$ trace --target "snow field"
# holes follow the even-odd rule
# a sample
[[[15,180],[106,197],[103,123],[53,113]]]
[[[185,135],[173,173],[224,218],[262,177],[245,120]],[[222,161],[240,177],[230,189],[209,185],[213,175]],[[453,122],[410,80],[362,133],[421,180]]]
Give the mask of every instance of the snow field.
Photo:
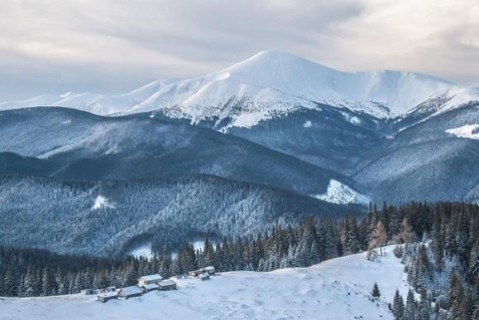
[[[242,319],[360,319],[394,319],[386,304],[392,301],[395,290],[398,289],[405,296],[409,287],[406,283],[406,277],[400,259],[394,258],[393,246],[385,248],[386,255],[378,262],[367,261],[365,253],[330,260],[308,268],[296,268],[277,270],[269,273],[247,272],[229,272],[213,277],[208,282],[190,278],[178,280],[178,291],[151,292],[140,297],[127,300],[114,300],[104,303],[97,302],[95,296],[72,295],[68,296],[33,298],[7,298],[0,302],[0,320],[29,319],[71,319]],[[371,301],[370,295],[374,282],[377,282],[382,295],[378,301]]]

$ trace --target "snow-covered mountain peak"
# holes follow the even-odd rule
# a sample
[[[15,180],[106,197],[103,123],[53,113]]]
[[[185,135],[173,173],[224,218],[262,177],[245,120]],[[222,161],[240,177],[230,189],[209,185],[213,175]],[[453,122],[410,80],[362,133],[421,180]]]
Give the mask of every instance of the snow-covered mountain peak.
[[[248,58],[223,70],[230,72],[235,76],[244,76],[245,80],[252,81],[256,80],[271,81],[277,81],[284,80],[285,77],[293,77],[295,78],[310,77],[315,74],[316,80],[318,76],[327,76],[328,73],[337,73],[338,71],[320,64],[292,54],[278,51],[262,51]],[[254,78],[259,76],[259,79]],[[279,84],[276,82],[273,84]]]
[[[155,81],[135,90],[120,95],[108,95],[84,93],[80,94],[69,93],[61,96],[44,96],[18,102],[0,103],[0,109],[6,109],[39,105],[49,105],[70,107],[104,115],[157,111],[168,117],[187,119],[194,123],[204,120],[213,120],[220,121],[228,118],[227,127],[250,127],[269,119],[283,116],[302,109],[320,109],[320,104],[326,104],[338,108],[371,115],[378,118],[385,118],[404,114],[432,97],[440,95],[457,86],[447,81],[417,73],[392,71],[364,72],[343,72],[289,53],[277,51],[262,51],[243,61],[204,76],[182,80],[175,79]]]

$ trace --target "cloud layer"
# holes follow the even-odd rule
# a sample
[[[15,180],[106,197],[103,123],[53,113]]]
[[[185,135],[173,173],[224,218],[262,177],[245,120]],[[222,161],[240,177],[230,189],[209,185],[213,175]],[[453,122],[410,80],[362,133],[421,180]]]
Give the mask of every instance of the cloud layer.
[[[283,0],[244,0],[235,2],[222,0],[182,1],[172,0],[71,0],[3,0],[0,14],[0,100],[25,97],[36,94],[68,91],[117,92],[133,88],[153,79],[197,76],[222,68],[266,49],[287,51],[336,68],[349,71],[363,71],[384,69],[409,70],[431,74],[464,84],[479,84],[479,2],[475,0],[342,0],[337,1]]]

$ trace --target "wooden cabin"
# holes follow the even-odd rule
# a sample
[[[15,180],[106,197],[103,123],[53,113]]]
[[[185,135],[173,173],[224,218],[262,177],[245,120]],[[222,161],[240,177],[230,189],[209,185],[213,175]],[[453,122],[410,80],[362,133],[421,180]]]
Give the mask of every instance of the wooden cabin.
[[[201,270],[196,270],[192,271],[189,271],[188,274],[189,276],[194,277],[198,277],[199,275],[203,273],[203,271]]]
[[[140,287],[144,293],[149,292],[155,290],[159,290],[160,288],[160,286],[159,285],[155,283],[150,283],[152,284],[146,284]]]
[[[171,280],[163,280],[158,283],[159,289],[160,291],[177,290],[177,285],[175,281]]]
[[[203,273],[199,275],[199,279],[203,281],[205,280],[209,280],[210,278],[209,274],[206,272],[204,273]]]
[[[118,296],[125,299],[128,299],[132,297],[137,297],[142,295],[143,293],[143,292],[140,287],[136,286],[131,286],[129,287],[121,288],[118,293]]]
[[[188,272],[188,275],[194,277],[199,277],[201,274],[206,273],[209,275],[214,275],[215,273],[215,268],[212,266],[207,266],[209,267],[200,268],[200,269]]]
[[[153,284],[158,284],[163,278],[158,274],[152,274],[154,275],[149,275],[140,277],[138,280],[138,286],[142,287],[146,285]]]
[[[210,275],[214,275],[215,273],[215,268],[212,266],[207,266],[207,267],[200,269],[203,270],[209,274]]]
[[[86,295],[92,295],[97,293],[97,291],[93,289],[83,289],[85,290],[81,290],[81,294]]]
[[[109,291],[111,292],[107,292],[99,293],[97,296],[98,301],[105,303],[109,300],[113,299],[117,299],[118,297],[118,292],[114,291]]]

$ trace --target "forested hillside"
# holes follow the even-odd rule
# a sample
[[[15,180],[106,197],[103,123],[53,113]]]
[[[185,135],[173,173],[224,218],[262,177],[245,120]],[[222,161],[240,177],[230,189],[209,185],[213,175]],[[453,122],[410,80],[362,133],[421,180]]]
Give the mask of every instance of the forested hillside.
[[[197,176],[166,180],[144,181],[101,181],[97,182],[65,181],[55,179],[11,176],[0,178],[0,244],[48,249],[54,252],[97,255],[116,255],[122,253],[126,245],[140,237],[161,243],[163,247],[172,247],[185,242],[196,233],[205,233],[220,237],[234,238],[251,235],[269,230],[275,226],[284,226],[298,223],[306,216],[330,215],[340,216],[350,212],[361,212],[360,208],[340,206],[285,191],[258,185],[230,181],[209,176]]]

